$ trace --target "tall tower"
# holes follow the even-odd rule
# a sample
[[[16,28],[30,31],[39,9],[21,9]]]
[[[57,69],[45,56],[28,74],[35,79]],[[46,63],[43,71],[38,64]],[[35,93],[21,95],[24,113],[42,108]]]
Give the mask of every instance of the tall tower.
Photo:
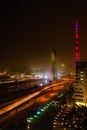
[[[75,61],[78,61],[80,59],[79,46],[79,36],[78,32],[79,28],[78,21],[75,21]]]
[[[57,80],[57,71],[56,58],[56,50],[53,49],[52,56],[52,64],[53,62],[52,68],[52,72],[53,80]]]

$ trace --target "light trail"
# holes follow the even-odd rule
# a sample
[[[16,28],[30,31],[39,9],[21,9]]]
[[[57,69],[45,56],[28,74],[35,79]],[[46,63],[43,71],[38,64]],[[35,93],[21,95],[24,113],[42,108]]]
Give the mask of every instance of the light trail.
[[[55,86],[63,85],[64,84],[68,82],[66,81],[62,81],[62,82],[51,85],[47,86],[46,87],[41,89],[42,90],[37,90],[39,91],[35,92],[32,94],[23,98],[16,102],[5,107],[0,110],[0,116],[6,113],[7,112],[8,112],[14,109],[27,101],[28,101],[34,98],[46,90]],[[61,89],[60,87],[59,89]]]

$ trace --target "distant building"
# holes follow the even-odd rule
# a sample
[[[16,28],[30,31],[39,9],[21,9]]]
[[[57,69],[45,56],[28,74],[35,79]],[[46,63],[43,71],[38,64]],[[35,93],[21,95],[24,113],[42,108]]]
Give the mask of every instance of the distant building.
[[[76,79],[75,84],[74,99],[75,103],[79,105],[81,104],[82,105],[86,105],[87,101],[87,61],[76,61]]]

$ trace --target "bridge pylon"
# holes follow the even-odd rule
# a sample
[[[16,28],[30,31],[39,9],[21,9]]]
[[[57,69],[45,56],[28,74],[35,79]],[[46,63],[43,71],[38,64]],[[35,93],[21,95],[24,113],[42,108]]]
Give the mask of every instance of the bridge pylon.
[[[57,50],[53,49],[52,56],[52,80],[54,81],[58,80],[57,75],[57,70],[56,57],[56,51]]]

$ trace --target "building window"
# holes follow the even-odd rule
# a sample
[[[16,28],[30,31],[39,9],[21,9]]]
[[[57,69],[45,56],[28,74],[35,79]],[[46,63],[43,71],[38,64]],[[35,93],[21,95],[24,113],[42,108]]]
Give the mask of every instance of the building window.
[[[84,78],[80,78],[80,80],[84,80]]]
[[[81,74],[80,77],[84,77],[85,76]]]
[[[83,71],[79,72],[82,74],[85,72]]]

